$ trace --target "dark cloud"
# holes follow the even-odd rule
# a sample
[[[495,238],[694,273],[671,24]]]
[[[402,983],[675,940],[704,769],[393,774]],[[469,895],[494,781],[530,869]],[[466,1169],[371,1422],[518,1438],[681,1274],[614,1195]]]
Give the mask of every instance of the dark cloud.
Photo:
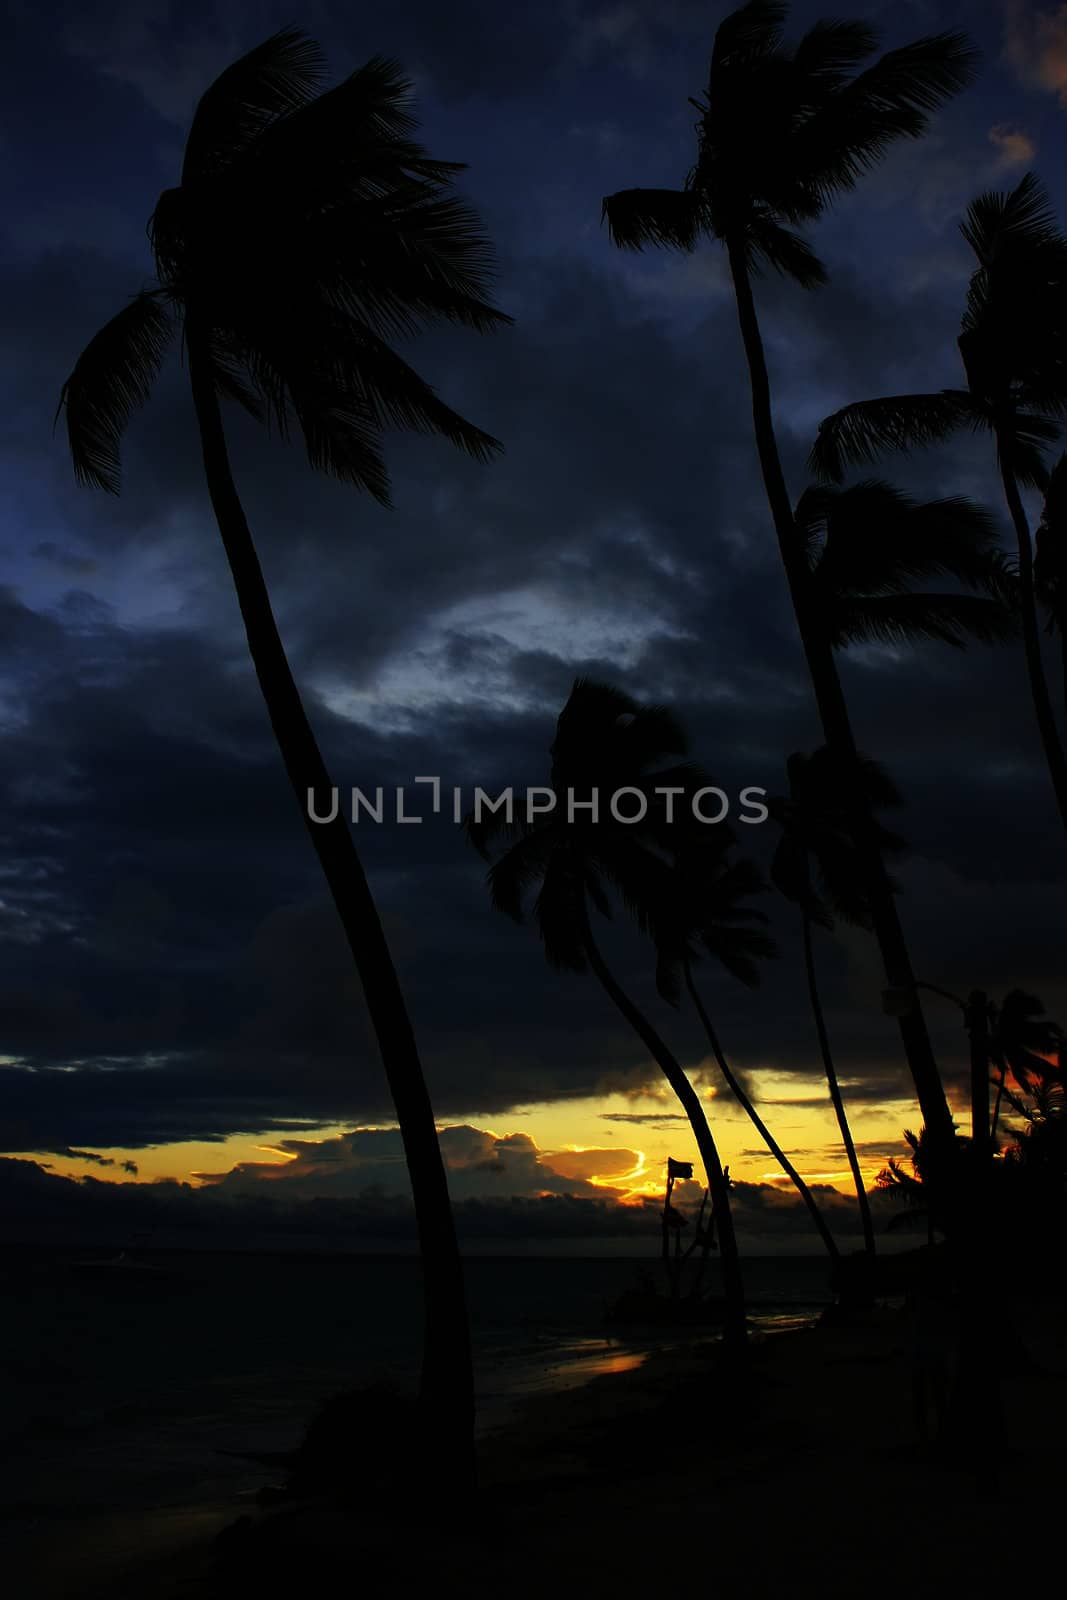
[[[68,1243],[128,1243],[133,1236],[152,1248],[273,1249],[308,1247],[349,1251],[372,1248],[412,1249],[416,1238],[411,1204],[393,1189],[371,1187],[358,1194],[290,1194],[288,1182],[261,1183],[246,1191],[163,1182],[151,1184],[63,1178],[29,1161],[0,1160],[0,1234],[6,1244],[61,1240]],[[660,1201],[635,1204],[568,1191],[535,1196],[504,1192],[465,1196],[456,1201],[457,1226],[466,1248],[485,1247],[495,1241],[533,1242],[550,1251],[576,1241],[610,1251],[630,1241],[647,1240],[653,1251],[658,1237]],[[735,1184],[732,1193],[740,1241],[748,1246],[785,1252],[810,1245],[810,1219],[796,1198],[768,1184]],[[813,1191],[843,1245],[859,1237],[854,1203],[825,1185],[813,1185]]]

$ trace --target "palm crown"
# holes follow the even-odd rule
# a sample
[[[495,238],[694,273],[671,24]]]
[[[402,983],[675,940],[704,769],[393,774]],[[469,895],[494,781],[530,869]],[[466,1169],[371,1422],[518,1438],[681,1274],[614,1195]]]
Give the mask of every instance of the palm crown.
[[[759,986],[761,961],[779,954],[777,946],[764,930],[768,919],[765,913],[747,902],[768,888],[756,864],[744,858],[730,860],[730,839],[727,835],[711,837],[707,842],[695,841],[677,853],[671,898],[655,930],[658,957],[657,984],[660,994],[674,1006],[680,1002],[684,970],[704,953],[747,988]]]
[[[451,188],[463,164],[433,160],[410,136],[416,124],[404,106],[409,87],[395,62],[375,57],[334,88],[322,93],[319,49],[297,29],[284,29],[231,65],[202,96],[188,136],[180,185],[162,193],[149,225],[157,283],[135,297],[89,342],[61,395],[78,480],[118,492],[120,439],[133,410],[146,400],[178,325],[209,367],[215,387],[284,435],[298,427],[312,465],[355,484],[388,504],[389,482],[379,439],[385,425],[439,433],[478,459],[499,448],[497,441],[452,410],[385,341],[443,319],[483,331],[511,320],[487,302],[492,254],[475,215]]]
[[[898,138],[922,135],[930,114],[969,82],[977,64],[976,53],[961,34],[941,32],[872,60],[879,36],[864,23],[838,20],[820,21],[790,50],[782,38],[788,7],[773,0],[752,0],[722,22],[716,35],[704,97],[691,103],[699,110],[697,159],[681,191],[641,189],[625,190],[605,200],[604,213],[616,244],[635,249],[654,243],[688,251],[702,234],[741,247],[751,267],[767,264],[811,288],[825,280],[825,268],[794,227],[817,219],[836,194],[852,188]]]
[[[536,887],[533,911],[550,963],[579,973],[587,970],[583,934],[586,897],[603,916],[611,916],[609,890],[614,888],[643,931],[654,935],[665,926],[676,890],[672,858],[697,828],[723,842],[730,831],[724,825],[694,822],[690,797],[711,782],[699,766],[684,761],[662,766],[666,758],[685,756],[689,744],[680,722],[667,707],[641,705],[620,689],[579,678],[558,720],[552,755],[551,786],[558,799],[554,811],[532,820],[520,811],[509,824],[502,811],[467,819],[467,832],[480,853],[489,859],[491,841],[502,836],[509,842],[487,874],[493,904],[517,921],[522,919],[527,894]],[[624,787],[638,790],[648,807],[641,821],[620,823],[610,814],[609,797]],[[599,793],[598,817],[581,806],[594,789]],[[682,792],[671,801],[654,790],[670,786]],[[627,796],[624,815],[638,810],[635,800]],[[567,793],[576,799],[572,820],[568,818]]]
[[[803,545],[815,614],[837,649],[859,642],[906,643],[925,638],[961,647],[972,637],[990,643],[1014,637],[1017,625],[1002,597],[1005,581],[1004,557],[996,538],[994,519],[961,496],[920,503],[888,484],[872,480],[843,489],[816,486],[805,491],[795,510],[796,535]],[[947,578],[987,593],[918,592],[917,583]]]
[[[976,257],[958,342],[968,387],[925,394],[891,396],[849,405],[823,421],[811,458],[811,466],[822,480],[841,481],[848,464],[870,462],[886,450],[906,450],[939,442],[960,429],[996,434],[1003,464],[1024,485],[1044,487],[1049,476],[1043,453],[1057,439],[1067,408],[1067,242],[1057,227],[1047,196],[1035,174],[1028,173],[1010,193],[986,193],[973,202],[960,229]]]
[[[1042,1080],[1049,1073],[1049,1063],[1046,1058],[1059,1050],[1063,1043],[1063,1029],[1046,1015],[1043,1001],[1019,989],[1008,992],[993,1018],[990,1040],[991,1050],[995,1058],[1003,1060],[1022,1089],[1028,1090],[1033,1080]]]
[[[770,798],[767,807],[782,831],[771,864],[771,881],[784,897],[801,907],[814,922],[832,928],[835,915],[854,925],[869,927],[870,915],[852,829],[853,806],[848,797],[850,786],[858,784],[866,813],[898,806],[902,797],[881,765],[864,756],[848,763],[824,745],[810,754],[797,751],[787,761],[789,794]],[[884,853],[903,850],[903,841],[871,817],[870,824]]]

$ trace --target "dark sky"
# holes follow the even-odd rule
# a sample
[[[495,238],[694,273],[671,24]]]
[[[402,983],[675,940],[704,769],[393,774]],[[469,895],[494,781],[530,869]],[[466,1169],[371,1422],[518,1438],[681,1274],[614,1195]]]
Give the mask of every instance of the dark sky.
[[[718,254],[622,256],[599,223],[602,195],[638,183],[680,184],[691,158],[692,107],[723,5],[678,1],[309,5],[15,4],[3,53],[3,515],[0,534],[0,1134],[8,1154],[112,1148],[388,1118],[389,1105],[347,960],[269,734],[201,477],[190,403],[176,357],[130,431],[120,500],[76,488],[53,416],[61,383],[85,341],[151,274],[143,227],[160,190],[174,182],[195,97],[227,62],[288,20],[318,38],[338,76],[376,53],[397,55],[414,80],[424,137],[434,154],[469,162],[462,188],[483,213],[499,252],[498,298],[516,325],[488,339],[460,332],[426,336],[404,351],[453,404],[506,443],[503,459],[480,467],[433,440],[390,440],[395,510],[310,474],[302,455],[233,420],[234,461],[289,651],[338,783],[374,788],[433,772],[466,789],[545,781],[552,724],[576,674],[607,678],[640,697],[674,700],[692,730],[695,752],[725,786],[782,787],[785,755],[819,740],[756,469],[732,302]],[[758,289],[792,491],[819,418],[852,398],[957,382],[955,334],[969,267],[957,220],[972,194],[1038,168],[1066,215],[1067,8],[938,0],[850,0],[893,44],[945,26],[966,26],[986,54],[980,83],[941,115],[923,143],[900,149],[814,232],[833,277],[817,295],[768,279]],[[1059,1007],[1064,851],[1029,709],[1020,650],[857,651],[842,664],[859,739],[906,791],[902,910],[920,974],[951,989],[1028,987]],[[410,999],[439,1115],[470,1119],[649,1079],[653,1070],[592,984],[549,971],[533,934],[490,913],[478,861],[445,817],[416,827],[361,828],[360,838]],[[774,912],[784,951],[755,998],[710,973],[706,989],[741,1067],[815,1071],[790,917]],[[831,1022],[862,1099],[903,1092],[897,1035],[878,1009],[878,959],[867,937],[822,941]],[[1001,512],[981,440],[885,467],[884,474],[916,493],[972,492]],[[619,931],[607,941],[622,975],[657,1015],[646,950]],[[932,1017],[947,1063],[959,1067],[958,1018]],[[704,1053],[688,1021],[666,1018],[691,1062]],[[765,861],[773,836],[756,827],[745,842]],[[798,30],[824,8],[797,4]]]

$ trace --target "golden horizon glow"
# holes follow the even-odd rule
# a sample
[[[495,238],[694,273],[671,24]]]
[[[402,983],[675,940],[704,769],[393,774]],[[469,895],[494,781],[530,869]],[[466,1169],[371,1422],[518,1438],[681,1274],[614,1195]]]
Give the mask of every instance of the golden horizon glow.
[[[606,1152],[602,1172],[592,1159],[574,1182],[574,1193],[598,1192],[623,1204],[637,1204],[662,1195],[667,1158],[693,1161],[695,1178],[703,1187],[703,1169],[689,1124],[666,1084],[651,1084],[645,1088],[583,1099],[525,1105],[513,1114],[481,1116],[475,1111],[438,1120],[438,1128],[470,1126],[501,1143],[517,1135],[531,1139],[540,1169],[555,1176],[553,1159]],[[390,1131],[397,1126],[392,1120],[356,1124],[346,1122],[299,1127],[280,1136],[277,1128],[148,1148],[99,1148],[96,1153],[111,1165],[39,1152],[36,1158],[58,1175],[124,1183],[173,1181],[204,1188],[241,1167],[250,1182],[281,1183],[308,1163],[285,1144],[299,1144],[304,1154],[355,1131]],[[829,1183],[847,1196],[853,1191],[828,1094],[813,1093],[812,1081],[767,1067],[748,1071],[755,1095],[776,1137],[806,1182]],[[693,1068],[721,1156],[735,1180],[788,1189],[789,1179],[768,1156],[740,1106],[703,1079],[704,1063]],[[864,1183],[869,1189],[890,1155],[907,1157],[902,1130],[917,1121],[914,1101],[903,1098],[875,1105],[858,1100],[848,1107]],[[633,1155],[633,1163],[621,1171],[612,1156],[615,1143]],[[630,1143],[630,1133],[640,1130],[641,1147]],[[136,1163],[136,1174],[122,1170],[124,1161]],[[559,1186],[540,1192],[560,1194]]]

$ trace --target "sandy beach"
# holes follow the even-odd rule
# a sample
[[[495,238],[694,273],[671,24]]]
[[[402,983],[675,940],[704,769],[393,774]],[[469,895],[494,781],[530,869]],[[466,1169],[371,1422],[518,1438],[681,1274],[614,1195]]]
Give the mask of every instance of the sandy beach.
[[[714,1344],[663,1351],[564,1391],[533,1394],[520,1402],[510,1422],[481,1438],[479,1501],[442,1523],[434,1514],[434,1488],[413,1458],[383,1505],[363,1513],[304,1501],[262,1508],[249,1499],[83,1524],[29,1549],[22,1592],[80,1600],[151,1593],[157,1597],[293,1594],[341,1572],[390,1580],[401,1595],[462,1574],[462,1592],[535,1595],[550,1576],[564,1593],[602,1595],[715,1585],[742,1586],[747,1594],[845,1595],[875,1581],[925,1595],[950,1579],[981,1594],[1019,1580],[1035,1501],[1056,1480],[1067,1411],[1064,1298],[1046,1295],[1013,1306],[1029,1358],[1027,1369],[1004,1373],[1008,1442],[995,1475],[978,1459],[952,1460],[919,1439],[912,1407],[906,1319],[901,1312],[881,1307],[848,1323],[756,1337],[747,1382],[724,1384]]]

